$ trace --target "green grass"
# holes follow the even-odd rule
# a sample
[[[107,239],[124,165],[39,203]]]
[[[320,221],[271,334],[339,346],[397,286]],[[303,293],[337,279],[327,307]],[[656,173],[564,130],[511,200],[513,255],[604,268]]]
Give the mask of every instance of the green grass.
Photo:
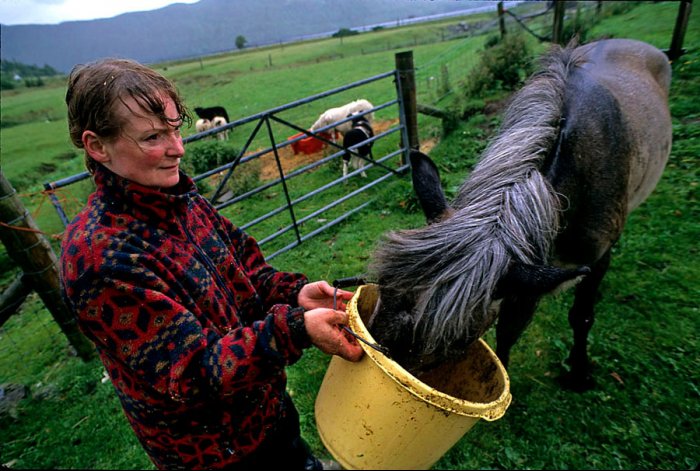
[[[598,387],[581,395],[563,391],[555,381],[572,340],[566,317],[572,293],[545,298],[534,320],[513,351],[509,372],[513,402],[504,417],[494,422],[481,421],[435,465],[440,469],[694,469],[698,466],[700,427],[700,349],[697,342],[700,325],[698,285],[700,278],[700,210],[698,203],[700,139],[700,15],[691,16],[685,43],[688,53],[674,63],[671,103],[674,127],[674,142],[670,162],[655,192],[630,218],[603,284],[590,346]],[[124,418],[111,384],[101,382],[102,368],[98,360],[83,362],[70,354],[67,342],[36,295],[32,295],[20,312],[0,328],[0,382],[27,385],[32,394],[18,403],[13,411],[0,414],[0,463],[20,469],[34,468],[153,469]],[[335,52],[331,39],[284,47],[289,63],[274,54],[275,48],[203,59],[204,71],[198,61],[168,64],[166,72],[176,79],[192,107],[199,101],[218,100],[241,116],[393,68],[393,51],[362,53],[362,49],[383,44],[371,34],[344,39],[344,47],[356,40],[355,55],[316,63],[315,57],[329,57]],[[63,160],[53,158],[71,150],[61,109],[63,88],[59,87],[2,95],[2,117],[25,124],[2,128],[2,170],[18,188],[46,232],[61,231],[51,208],[25,195],[36,191],[45,179],[69,176],[81,169],[81,157]],[[311,278],[331,280],[363,273],[379,234],[391,228],[414,227],[423,223],[406,178],[383,186],[380,197],[358,216],[274,259],[277,268],[306,272]],[[448,193],[453,194],[483,149],[498,120],[478,115],[444,138],[430,154],[441,170]],[[676,2],[647,3],[597,24],[590,34],[642,39],[662,48],[668,47],[677,9]],[[476,60],[482,37],[412,47],[417,68],[419,96],[431,104],[438,94],[427,86],[429,76],[439,77],[441,60],[448,60],[453,86]],[[289,388],[301,413],[303,433],[317,452],[324,454],[314,423],[313,403],[330,357],[311,349],[289,371]],[[420,118],[421,139],[439,135],[439,126],[433,119]],[[37,110],[51,110],[60,124],[46,123],[51,130],[43,131]],[[216,86],[217,93],[204,87],[214,75],[233,80]],[[56,171],[37,174],[40,163],[55,164]],[[78,207],[83,195],[63,195]],[[313,120],[316,110],[310,110],[299,119]],[[414,33],[407,29],[400,40],[410,41]],[[436,34],[426,25],[421,34]],[[265,67],[270,52],[274,67]],[[493,331],[485,339],[494,346]]]

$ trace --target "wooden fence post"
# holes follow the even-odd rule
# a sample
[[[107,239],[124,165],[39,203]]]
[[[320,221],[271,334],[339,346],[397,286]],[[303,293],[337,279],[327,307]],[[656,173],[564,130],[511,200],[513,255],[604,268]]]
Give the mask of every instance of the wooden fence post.
[[[397,86],[401,101],[403,104],[401,111],[405,117],[404,121],[406,125],[406,132],[404,138],[407,140],[408,146],[405,141],[402,147],[419,150],[419,144],[417,122],[417,111],[415,73],[412,51],[406,51],[395,54],[395,61],[398,78]],[[407,158],[402,160],[401,165],[407,161],[408,151],[403,155]]]
[[[23,303],[28,295],[31,294],[32,290],[30,286],[23,281],[23,276],[21,273],[0,295],[0,327],[8,320],[10,316],[16,312]]]
[[[680,57],[684,52],[683,47],[683,42],[691,10],[692,0],[681,0],[679,4],[679,8],[670,48],[667,54],[668,58],[672,61]]]
[[[84,360],[90,359],[95,353],[94,347],[80,332],[72,314],[61,295],[57,258],[49,242],[39,229],[31,216],[19,199],[10,183],[0,170],[0,238],[12,259],[23,270],[22,282],[27,284],[30,288],[36,291],[78,355]]]
[[[557,44],[562,44],[563,40],[563,30],[564,16],[566,5],[566,0],[555,0],[553,18],[552,43]]]
[[[500,32],[502,40],[505,36],[506,34],[505,21],[505,17],[503,3],[502,1],[499,1],[497,5]]]

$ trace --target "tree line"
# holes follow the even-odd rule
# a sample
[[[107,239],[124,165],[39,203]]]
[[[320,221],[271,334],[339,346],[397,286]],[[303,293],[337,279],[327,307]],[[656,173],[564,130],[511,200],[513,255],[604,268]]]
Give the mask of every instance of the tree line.
[[[26,64],[16,61],[4,59],[0,61],[0,90],[15,89],[18,85],[23,84],[27,87],[36,87],[45,85],[42,78],[60,75],[63,75],[52,67],[46,64],[42,67]]]

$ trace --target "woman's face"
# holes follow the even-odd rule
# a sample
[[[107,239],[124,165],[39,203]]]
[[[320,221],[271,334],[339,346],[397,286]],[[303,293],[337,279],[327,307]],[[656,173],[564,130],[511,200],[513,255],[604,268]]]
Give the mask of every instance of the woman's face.
[[[121,134],[115,139],[103,143],[107,161],[101,162],[113,172],[122,177],[145,186],[161,188],[170,188],[179,182],[179,163],[184,154],[184,148],[180,131],[181,122],[175,105],[172,99],[165,97],[165,115],[173,121],[164,123],[156,116],[139,106],[133,98],[124,99],[125,104],[119,102],[116,113],[123,124]]]

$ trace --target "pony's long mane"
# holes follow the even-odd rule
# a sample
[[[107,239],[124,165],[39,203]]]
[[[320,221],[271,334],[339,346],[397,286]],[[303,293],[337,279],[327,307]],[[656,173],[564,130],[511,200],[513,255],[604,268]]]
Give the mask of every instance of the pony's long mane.
[[[498,281],[506,272],[512,261],[534,264],[547,260],[552,243],[559,227],[559,200],[539,169],[557,141],[567,75],[576,62],[571,47],[555,48],[543,58],[541,68],[513,98],[506,111],[498,134],[489,144],[467,181],[462,185],[453,203],[454,212],[449,218],[418,229],[389,232],[378,246],[370,269],[381,283],[381,293],[415,301],[415,306],[411,314],[415,321],[414,336],[421,338],[426,353],[449,347],[453,342],[465,338],[467,331],[479,337],[495,321],[488,309]]]

